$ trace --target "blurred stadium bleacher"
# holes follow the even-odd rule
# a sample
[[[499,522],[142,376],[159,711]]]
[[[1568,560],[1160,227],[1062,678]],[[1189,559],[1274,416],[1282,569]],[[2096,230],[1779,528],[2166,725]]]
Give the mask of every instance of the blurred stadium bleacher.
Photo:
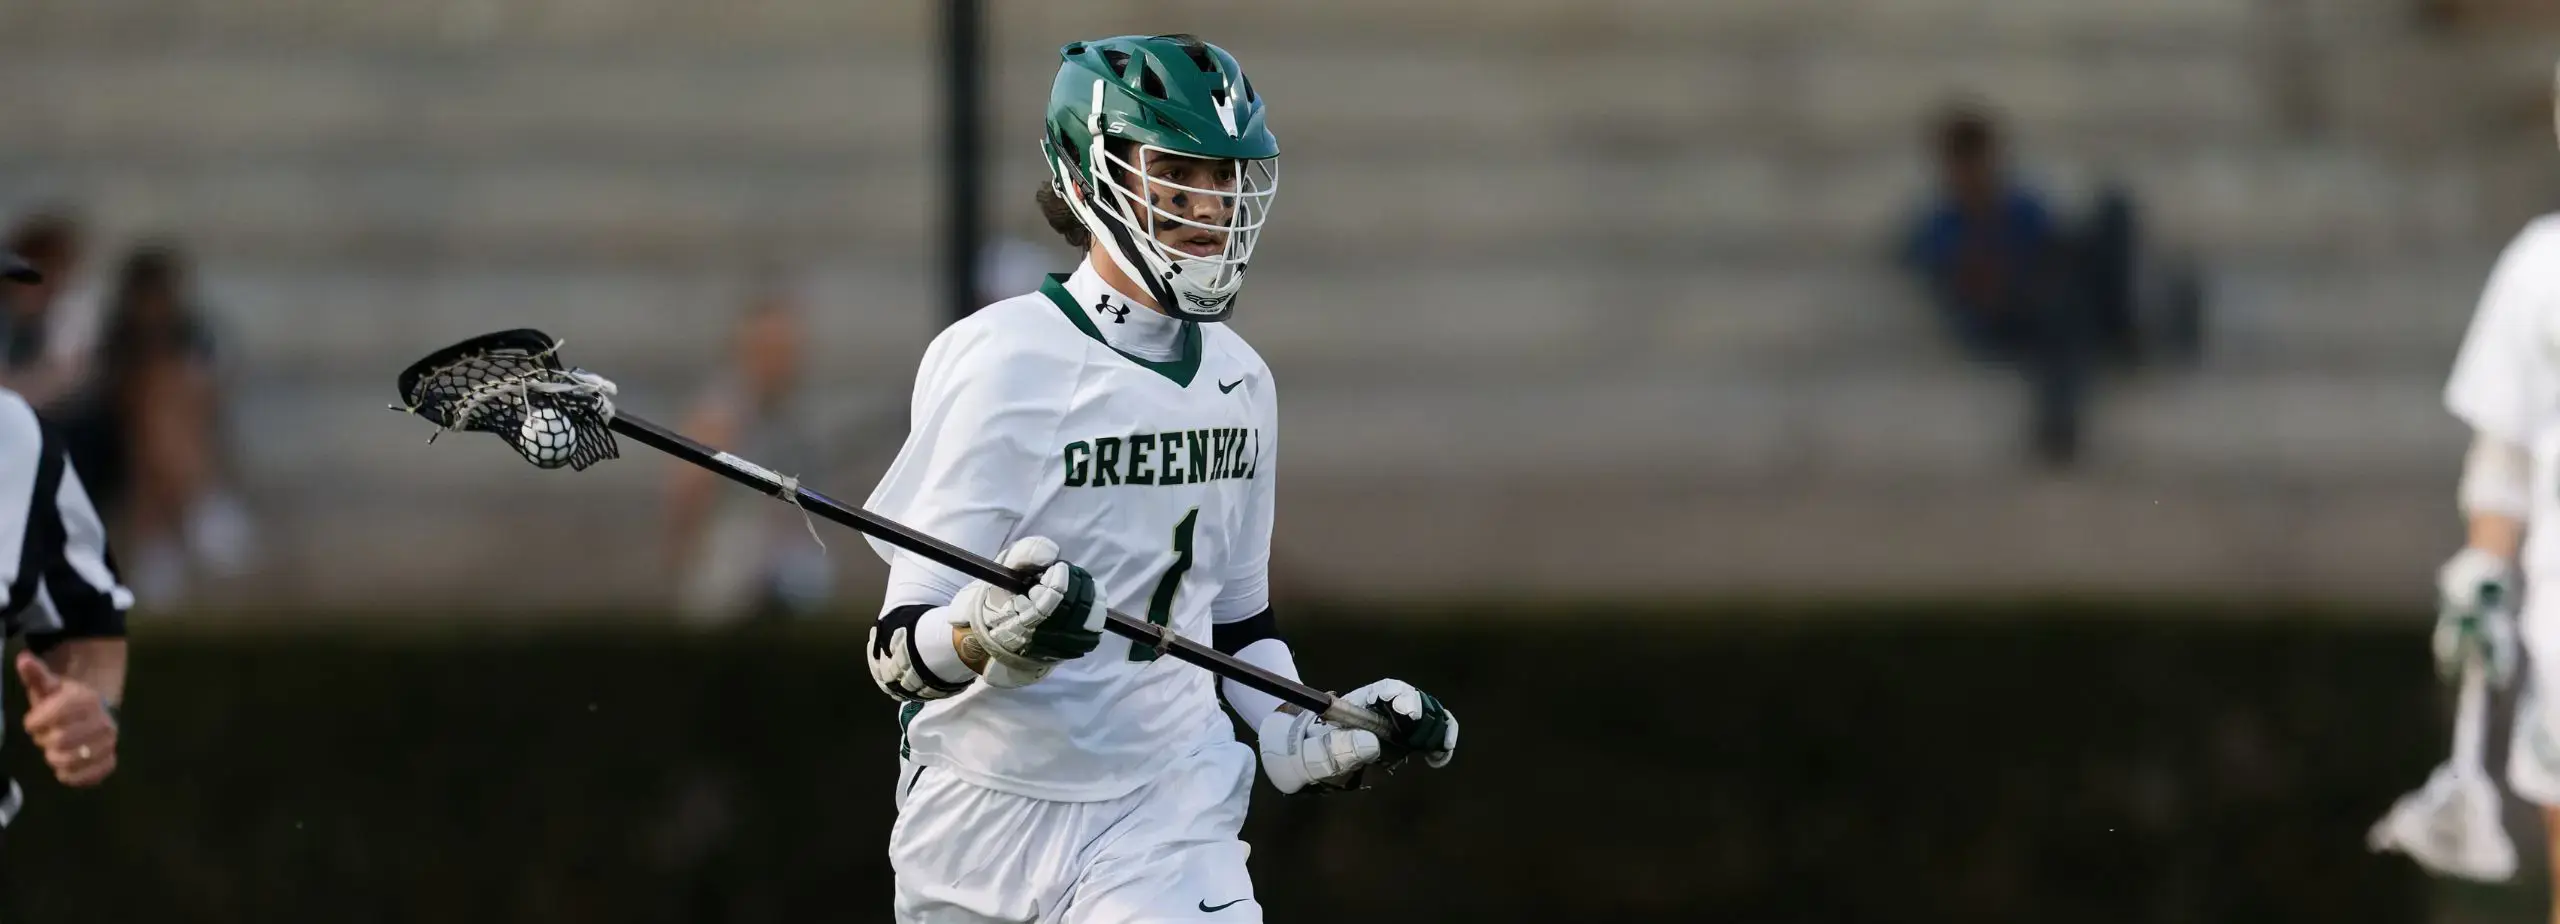
[[[1721,594],[1816,596],[1996,591],[2257,594],[2422,603],[2430,571],[2455,539],[2451,493],[2461,434],[2436,397],[2483,274],[2506,235],[2560,192],[2546,26],[2469,30],[2427,26],[2414,2],[2229,0],[1429,0],[1276,4],[998,0],[994,6],[991,220],[1049,245],[1028,200],[1040,177],[1031,129],[1060,43],[1103,32],[1196,30],[1238,52],[1274,101],[1285,154],[1277,220],[1238,322],[1287,384],[1279,579],[1313,593],[1381,598]],[[565,603],[655,602],[665,589],[618,579],[652,561],[659,459],[641,450],[584,476],[530,471],[481,438],[425,447],[426,426],[385,411],[393,372],[427,350],[489,329],[536,325],[566,339],[572,359],[616,377],[632,410],[669,419],[713,361],[744,271],[775,257],[808,270],[824,453],[762,461],[857,501],[895,446],[914,358],[940,322],[933,285],[936,71],[929,4],[813,0],[335,4],[293,0],[12,0],[0,6],[17,46],[0,59],[0,194],[79,202],[112,232],[173,231],[193,243],[227,324],[252,491],[277,555],[242,600],[469,603],[491,593]],[[2204,363],[2102,386],[2085,469],[2045,475],[2019,452],[2017,383],[1951,359],[1883,260],[1891,225],[1926,181],[1919,129],[1942,96],[1969,90],[2000,107],[2034,176],[2073,196],[2112,176],[2136,189],[2161,240],[2201,261],[2211,288]],[[840,567],[866,596],[878,568]]]

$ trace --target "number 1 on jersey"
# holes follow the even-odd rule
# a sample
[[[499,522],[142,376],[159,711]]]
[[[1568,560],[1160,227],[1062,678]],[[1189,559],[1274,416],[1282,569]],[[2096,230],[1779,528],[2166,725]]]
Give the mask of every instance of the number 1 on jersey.
[[[1169,627],[1172,616],[1172,608],[1183,578],[1192,565],[1195,526],[1199,510],[1195,506],[1175,527],[1172,545],[1178,556],[1154,590],[1147,613],[1147,621],[1159,627]],[[1133,662],[1154,661],[1159,655],[1158,650],[1132,641],[1128,659]]]

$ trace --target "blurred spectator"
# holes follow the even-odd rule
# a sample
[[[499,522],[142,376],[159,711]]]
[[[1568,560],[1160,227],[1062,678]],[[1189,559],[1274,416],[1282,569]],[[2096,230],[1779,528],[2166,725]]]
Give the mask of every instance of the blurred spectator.
[[[1959,344],[1978,359],[2016,360],[2033,348],[2038,326],[2062,258],[2062,237],[2040,194],[2007,173],[1994,126],[1985,114],[1966,107],[1950,113],[1935,128],[1939,189],[1910,227],[1904,258],[1926,285],[1943,322]]]
[[[107,519],[119,526],[122,544],[132,549],[133,586],[153,600],[177,599],[198,563],[224,574],[237,570],[250,552],[246,510],[231,489],[223,401],[216,372],[217,349],[210,320],[194,294],[192,274],[185,256],[174,246],[154,242],[135,248],[121,264],[94,361],[95,377],[64,416],[63,426],[73,458]]]
[[[46,209],[24,218],[11,231],[6,245],[44,274],[43,283],[0,288],[0,383],[22,394],[40,410],[53,410],[84,383],[86,342],[83,332],[96,323],[96,294],[84,283],[88,242],[83,224],[67,210]]]
[[[2086,368],[2087,301],[2074,296],[2068,244],[2042,195],[2010,174],[1992,117],[1976,107],[1958,106],[1947,112],[1933,128],[1939,187],[1907,229],[1902,259],[1923,285],[1936,312],[1960,347],[1976,359],[2020,366],[2033,385],[2032,443],[2039,459],[2056,465],[2077,459]]]
[[[710,623],[785,616],[820,603],[830,590],[832,574],[804,515],[789,505],[690,466],[676,468],[669,484],[669,572],[677,576],[679,605],[688,620]],[[790,422],[799,384],[801,317],[798,301],[768,274],[736,325],[731,341],[732,359],[694,404],[681,430],[704,443],[760,463],[787,468],[794,441]]]
[[[2147,267],[2140,208],[2134,197],[2118,184],[2101,183],[2082,222],[2059,218],[2042,193],[2017,178],[2007,162],[1997,123],[1981,108],[1961,104],[1946,111],[1932,128],[1939,185],[1903,232],[1902,262],[1919,280],[1940,320],[1967,356],[2021,369],[2033,387],[2032,441],[2041,460],[2061,465],[2076,460],[2086,389],[2099,360],[2132,367],[2154,354],[2192,362],[2202,349],[2203,286],[2188,260],[2153,258]]]

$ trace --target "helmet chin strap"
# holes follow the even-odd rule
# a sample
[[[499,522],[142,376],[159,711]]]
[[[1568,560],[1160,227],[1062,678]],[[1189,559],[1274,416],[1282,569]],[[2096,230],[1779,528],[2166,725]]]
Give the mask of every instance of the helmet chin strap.
[[[1142,261],[1133,262],[1128,253],[1136,247],[1126,227],[1117,223],[1103,221],[1090,223],[1088,227],[1103,225],[1102,232],[1097,237],[1104,251],[1125,276],[1141,285],[1159,310],[1176,317],[1182,317],[1176,298],[1167,281],[1145,268]]]

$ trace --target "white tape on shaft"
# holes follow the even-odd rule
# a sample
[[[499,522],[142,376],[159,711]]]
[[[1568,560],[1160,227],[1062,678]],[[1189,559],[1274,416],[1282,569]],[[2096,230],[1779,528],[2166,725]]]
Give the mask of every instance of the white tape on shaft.
[[[779,489],[783,486],[784,480],[782,476],[757,464],[723,451],[713,455],[714,460],[733,469],[758,478]]]
[[[823,552],[826,548],[824,541],[815,528],[814,521],[806,507],[798,500],[799,486],[797,476],[785,476],[725,451],[713,454],[713,460],[738,471],[760,479],[772,487],[776,497],[800,510],[806,527],[813,540]]]

